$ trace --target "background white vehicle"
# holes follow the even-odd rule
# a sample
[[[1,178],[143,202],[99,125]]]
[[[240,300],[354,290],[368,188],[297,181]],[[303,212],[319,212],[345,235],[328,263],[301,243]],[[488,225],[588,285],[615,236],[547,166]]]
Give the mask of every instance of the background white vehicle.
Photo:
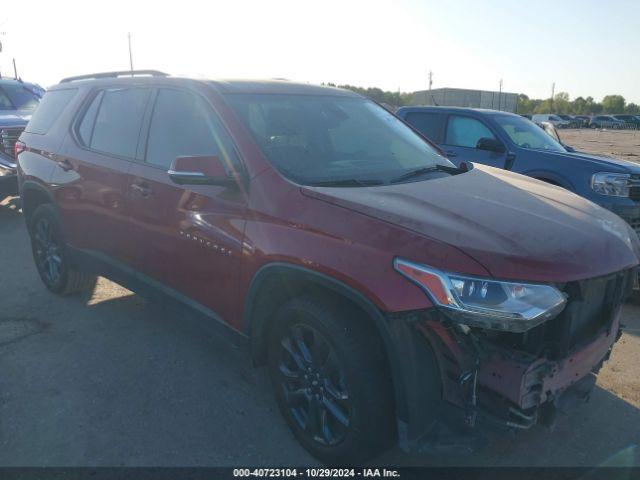
[[[569,127],[570,123],[569,121],[564,120],[558,116],[553,114],[536,114],[532,116],[532,122],[539,124],[542,122],[549,122],[557,128],[565,128]]]

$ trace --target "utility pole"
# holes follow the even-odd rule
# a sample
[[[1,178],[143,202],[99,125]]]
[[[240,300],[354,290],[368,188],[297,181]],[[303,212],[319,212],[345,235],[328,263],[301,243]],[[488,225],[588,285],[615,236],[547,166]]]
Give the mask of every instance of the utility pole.
[[[551,103],[550,101],[551,111],[548,113],[553,113],[553,105],[555,93],[555,82],[552,83],[551,96]]]
[[[501,111],[501,105],[502,91],[503,81],[504,80],[500,79],[499,84],[499,99],[498,110]]]
[[[429,81],[428,84],[428,90],[431,91],[433,81],[432,83],[432,80],[433,74],[431,70],[430,69],[428,76]]]
[[[131,38],[131,34],[129,31],[128,36],[128,42],[129,54],[130,66],[130,70],[133,77],[133,62],[132,57]]]
[[[18,77],[17,71],[15,58],[13,58],[14,77],[17,81]]]

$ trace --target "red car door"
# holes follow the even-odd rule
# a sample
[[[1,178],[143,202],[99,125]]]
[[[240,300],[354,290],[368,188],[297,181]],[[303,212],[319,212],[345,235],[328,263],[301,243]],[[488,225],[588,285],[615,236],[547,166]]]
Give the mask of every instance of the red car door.
[[[179,156],[208,155],[220,157],[230,169],[241,168],[236,150],[217,116],[205,98],[199,94],[186,89],[160,88],[154,96],[149,122],[145,130],[147,136],[145,160],[131,166],[129,178],[129,194],[133,237],[136,244],[135,268],[150,282],[159,282],[175,293],[185,296],[204,306],[228,322],[232,319],[236,300],[240,258],[245,221],[246,199],[245,190],[239,186],[179,185],[172,182],[167,172],[173,160]]]
[[[55,196],[62,211],[70,243],[77,247],[95,252],[108,259],[126,261],[131,248],[128,203],[128,171],[137,154],[140,131],[151,88],[125,87],[107,87],[90,92],[71,135],[67,137],[59,156],[51,183],[60,186]]]

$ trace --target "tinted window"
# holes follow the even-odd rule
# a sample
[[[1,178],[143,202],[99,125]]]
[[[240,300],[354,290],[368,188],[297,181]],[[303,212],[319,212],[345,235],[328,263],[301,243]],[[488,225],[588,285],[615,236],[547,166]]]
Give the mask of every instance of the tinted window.
[[[439,113],[414,112],[415,113],[408,113],[405,120],[430,140],[436,143],[442,143],[443,139],[444,115]]]
[[[78,128],[78,134],[83,144],[90,147],[96,115],[102,98],[103,92],[99,92],[94,98],[89,107],[86,111]]]
[[[56,90],[47,92],[34,113],[26,128],[26,131],[38,134],[46,134],[53,124],[58,119],[69,102],[76,95],[77,89],[66,89],[64,90]]]
[[[0,88],[0,110],[10,110],[14,109],[13,105],[8,95]]]
[[[224,161],[226,165],[231,165],[237,162],[233,149],[223,129],[212,110],[203,99],[189,92],[170,89],[163,89],[159,91],[154,108],[149,133],[146,157],[148,163],[168,169],[175,158],[179,156],[193,156],[200,155],[217,156]]]
[[[13,108],[23,110],[33,110],[38,106],[40,98],[36,94],[36,93],[21,84],[5,84],[0,87],[8,98],[9,98]]]
[[[93,149],[120,156],[131,158],[135,157],[144,112],[149,94],[149,90],[141,88],[118,88],[104,91],[102,100],[96,118],[90,145]]]
[[[430,145],[398,119],[383,108],[366,99],[348,96],[277,94],[230,94],[227,98],[251,133],[270,162],[285,175],[297,182],[305,184],[335,184],[341,182],[350,186],[377,183],[387,183],[411,171],[440,165],[453,166],[448,160],[438,154]]]
[[[479,139],[484,137],[489,138],[494,138],[494,136],[488,128],[484,124],[477,120],[469,117],[459,116],[450,116],[449,118],[445,142],[448,145],[454,146],[475,148]]]

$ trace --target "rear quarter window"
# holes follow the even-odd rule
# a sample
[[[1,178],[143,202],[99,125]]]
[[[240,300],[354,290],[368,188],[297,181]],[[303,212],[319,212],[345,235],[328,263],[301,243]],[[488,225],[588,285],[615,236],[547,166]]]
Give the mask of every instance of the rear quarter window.
[[[33,114],[25,130],[26,132],[43,135],[47,133],[63,112],[66,107],[76,94],[78,89],[66,89],[62,90],[55,90],[47,92]]]
[[[407,113],[405,120],[423,135],[433,142],[439,144],[443,142],[444,121],[445,117],[444,114],[438,113],[417,112]]]

